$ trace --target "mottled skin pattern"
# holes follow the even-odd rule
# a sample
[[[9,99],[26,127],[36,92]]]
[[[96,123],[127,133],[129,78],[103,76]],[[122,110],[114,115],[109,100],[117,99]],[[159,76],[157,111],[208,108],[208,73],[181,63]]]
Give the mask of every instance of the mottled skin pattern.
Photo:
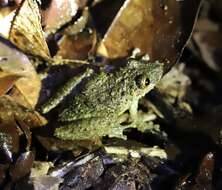
[[[62,123],[68,123],[70,124],[63,125],[55,130],[55,136],[62,139],[79,140],[92,139],[108,135],[108,136],[124,138],[122,133],[125,128],[136,127],[132,124],[127,126],[122,126],[117,122],[120,115],[129,109],[132,118],[136,119],[138,100],[151,90],[160,79],[163,73],[163,65],[157,62],[155,63],[149,63],[144,60],[129,59],[127,65],[112,73],[107,73],[103,72],[97,73],[94,72],[86,81],[78,94],[74,97],[72,101],[68,102],[68,106],[59,114],[59,121]]]

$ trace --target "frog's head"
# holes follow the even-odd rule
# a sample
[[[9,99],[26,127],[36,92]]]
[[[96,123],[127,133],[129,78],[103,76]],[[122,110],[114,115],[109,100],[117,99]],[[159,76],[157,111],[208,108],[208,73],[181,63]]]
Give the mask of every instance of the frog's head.
[[[129,60],[128,65],[129,72],[133,75],[130,75],[133,77],[134,83],[136,87],[135,92],[136,96],[142,97],[143,96],[152,89],[153,89],[156,84],[161,78],[163,74],[163,64],[159,63],[158,61],[154,62],[149,62],[146,60]]]

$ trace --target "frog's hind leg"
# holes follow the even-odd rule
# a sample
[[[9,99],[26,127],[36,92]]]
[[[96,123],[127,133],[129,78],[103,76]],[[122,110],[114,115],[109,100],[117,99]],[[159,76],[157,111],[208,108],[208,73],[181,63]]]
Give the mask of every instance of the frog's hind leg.
[[[71,79],[60,89],[56,92],[54,96],[53,96],[44,104],[40,107],[40,112],[44,114],[47,113],[58,105],[64,98],[66,96],[80,83],[83,78],[90,76],[93,72],[93,70],[91,69],[87,69],[83,74],[76,76]]]
[[[120,138],[125,139],[127,138],[123,134],[124,129],[128,128],[128,126],[121,125],[116,122],[111,122],[112,119],[109,120],[111,121],[107,121],[107,119],[101,118],[92,118],[90,119],[78,120],[73,123],[68,124],[60,126],[60,127],[55,129],[54,135],[59,138],[65,140],[85,140],[101,138],[106,136]]]
[[[109,134],[109,137],[114,137],[121,138],[126,140],[127,138],[127,136],[123,133],[125,129],[135,128],[139,131],[143,133],[145,132],[149,132],[155,134],[159,134],[160,132],[160,130],[159,125],[157,125],[150,121],[150,122],[143,121],[142,119],[138,119],[130,123],[125,125],[117,124],[112,128],[112,132],[110,136]]]

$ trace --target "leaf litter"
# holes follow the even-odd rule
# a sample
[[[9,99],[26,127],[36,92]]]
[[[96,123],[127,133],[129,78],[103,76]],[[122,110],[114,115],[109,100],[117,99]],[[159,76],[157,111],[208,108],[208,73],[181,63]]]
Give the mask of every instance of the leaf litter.
[[[221,145],[221,99],[221,79],[220,74],[221,64],[218,58],[221,20],[218,16],[220,1],[209,2],[204,1],[195,30],[193,26],[197,18],[200,1],[158,1],[154,0],[146,1],[127,0],[117,1],[102,0],[86,1],[58,1],[54,0],[46,2],[33,0],[11,1],[13,5],[5,3],[4,8],[0,8],[0,24],[6,27],[1,27],[0,74],[0,150],[1,154],[0,165],[0,188],[47,189],[119,189],[220,189],[221,167]],[[71,92],[57,108],[42,116],[39,108],[51,96],[55,95],[60,88],[73,76],[79,75],[86,67],[90,67],[98,71],[111,62],[118,63],[129,56],[134,48],[139,48],[141,55],[148,54],[147,59],[164,62],[166,74],[156,88],[139,101],[139,116],[143,118],[151,125],[156,126],[155,131],[141,132],[136,129],[124,130],[127,140],[122,140],[114,138],[90,139],[86,141],[67,141],[55,138],[53,132],[57,125],[57,120],[59,109],[65,106],[66,98],[70,99],[76,92]],[[131,121],[128,113],[124,113],[122,119],[123,125]],[[189,45],[185,46],[187,41],[193,32]]]

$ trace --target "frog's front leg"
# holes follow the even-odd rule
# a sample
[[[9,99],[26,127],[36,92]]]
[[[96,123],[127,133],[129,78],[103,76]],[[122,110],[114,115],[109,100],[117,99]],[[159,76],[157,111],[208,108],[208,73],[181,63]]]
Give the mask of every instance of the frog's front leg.
[[[127,128],[136,128],[140,131],[142,132],[147,131],[159,131],[159,126],[152,123],[150,119],[151,118],[152,120],[153,116],[153,114],[147,121],[147,116],[145,119],[143,115],[138,114],[138,108],[139,98],[134,98],[131,105],[129,109],[131,120],[132,118],[132,122],[129,125],[125,125],[123,130]]]
[[[138,113],[137,115],[138,109],[138,105],[139,99],[138,98],[134,98],[131,105],[129,109],[130,115],[132,120],[134,121],[138,119]]]
[[[60,89],[56,92],[54,96],[53,96],[44,104],[40,107],[41,114],[42,113],[47,113],[58,105],[64,98],[65,97],[81,82],[83,78],[90,76],[93,72],[93,70],[92,69],[88,69],[83,73],[81,74],[76,76],[71,79]]]

